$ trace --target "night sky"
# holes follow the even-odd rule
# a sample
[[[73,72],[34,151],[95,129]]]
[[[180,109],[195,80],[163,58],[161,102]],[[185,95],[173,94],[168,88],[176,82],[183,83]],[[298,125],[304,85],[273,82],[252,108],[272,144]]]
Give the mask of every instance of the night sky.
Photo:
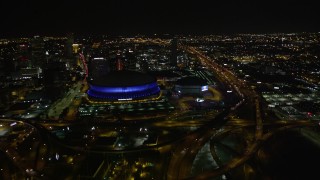
[[[0,0],[0,6],[1,24],[0,29],[1,37],[12,36],[21,36],[38,34],[51,35],[65,34],[71,32],[83,34],[116,34],[123,35],[164,33],[177,34],[203,34],[238,33],[262,33],[285,32],[316,32],[320,31],[320,11],[316,1],[306,0],[302,1],[260,0],[251,1],[245,0],[162,0],[88,0],[86,2],[70,0],[24,0],[20,3],[15,0]]]

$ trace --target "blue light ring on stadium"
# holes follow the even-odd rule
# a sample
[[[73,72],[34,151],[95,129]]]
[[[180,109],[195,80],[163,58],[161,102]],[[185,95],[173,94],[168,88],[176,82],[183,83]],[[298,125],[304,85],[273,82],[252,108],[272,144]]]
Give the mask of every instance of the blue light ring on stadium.
[[[142,89],[140,88],[141,91],[133,91],[129,92],[117,91],[119,92],[112,91],[112,93],[108,92],[95,91],[97,90],[97,88],[94,88],[87,91],[89,92],[87,92],[90,97],[101,99],[127,99],[131,98],[135,99],[136,98],[140,98],[149,96],[157,94],[160,92],[160,88],[158,87],[156,83],[155,84],[155,85],[153,84],[148,87],[150,88]],[[101,89],[99,88],[98,88],[99,91]]]
[[[141,94],[149,92],[159,92],[160,90],[160,88],[158,87],[151,87],[153,88],[146,89],[142,91],[138,91],[124,92],[114,92],[108,93],[110,92],[105,92],[97,91],[93,89],[91,89],[87,92],[89,92],[97,94],[105,95],[107,94],[114,95],[129,94]]]
[[[132,95],[136,95],[138,96],[144,94],[152,94],[160,92],[160,88],[158,87],[152,87],[154,88],[147,89],[143,91],[129,92],[124,92],[112,93],[108,93],[96,91],[92,90],[93,89],[88,90],[88,94],[90,95],[91,93],[91,95],[96,94],[94,95],[98,96],[96,95],[101,96],[109,95],[113,96],[130,95],[128,96]]]
[[[135,92],[140,92],[156,87],[158,87],[157,83],[153,83],[142,85],[133,86],[125,87],[107,87],[92,85],[91,83],[90,88],[90,90],[92,90],[96,92],[113,93],[118,93]]]

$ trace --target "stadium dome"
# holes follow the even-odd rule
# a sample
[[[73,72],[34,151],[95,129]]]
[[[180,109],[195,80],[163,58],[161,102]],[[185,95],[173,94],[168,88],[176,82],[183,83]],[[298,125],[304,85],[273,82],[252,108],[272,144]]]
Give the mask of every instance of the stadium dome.
[[[185,77],[178,80],[177,81],[175,87],[176,92],[177,92],[180,94],[200,94],[208,90],[208,85],[207,81],[201,78],[194,76],[188,76],[190,77]]]
[[[132,71],[114,71],[103,77],[100,77],[89,82],[90,87],[87,93],[89,97],[97,99],[106,100],[125,100],[138,99],[148,97],[154,95],[159,94],[160,90],[155,78],[143,73]]]

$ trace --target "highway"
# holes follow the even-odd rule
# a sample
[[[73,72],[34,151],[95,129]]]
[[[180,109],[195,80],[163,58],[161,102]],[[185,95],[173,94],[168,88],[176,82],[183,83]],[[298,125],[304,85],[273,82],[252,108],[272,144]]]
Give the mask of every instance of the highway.
[[[48,111],[48,115],[49,119],[55,120],[59,120],[60,116],[64,109],[69,107],[72,103],[74,99],[80,92],[81,86],[82,86],[82,82],[80,80],[78,83],[74,84],[72,88],[70,88],[69,92],[60,100],[56,101],[53,105],[51,105]]]
[[[226,124],[221,132],[215,123],[207,123],[200,131],[196,131],[190,135],[186,136],[184,141],[174,149],[167,173],[167,179],[207,179],[220,176],[225,174],[236,167],[242,165],[250,159],[264,143],[268,139],[276,133],[282,131],[297,127],[316,126],[316,123],[308,121],[290,121],[268,122],[268,125],[280,125],[280,128],[277,129],[264,134],[264,127],[263,120],[261,116],[260,103],[259,97],[256,92],[252,89],[243,81],[237,77],[230,71],[221,66],[205,55],[193,47],[183,46],[182,48],[190,53],[195,54],[201,62],[204,65],[214,72],[217,76],[217,78],[232,89],[242,100],[235,105],[230,107],[230,113],[227,111],[213,119],[211,122],[222,122],[221,127]],[[197,153],[204,145],[207,142],[212,138],[217,138],[224,133],[229,133],[233,130],[242,126],[246,126],[247,125],[251,125],[255,126],[254,142],[248,145],[243,154],[233,159],[219,168],[204,172],[194,177],[190,177],[191,168],[192,168],[193,161]],[[255,108],[251,111],[255,111],[255,119],[248,119],[244,120],[238,119],[236,121],[230,122],[223,121],[223,119],[227,119],[229,115],[237,111],[237,109],[245,102],[250,104]],[[235,123],[236,127],[232,125]]]
[[[1,129],[6,131],[6,136],[6,140],[2,140],[0,135],[0,150],[4,152],[9,159],[11,159],[12,163],[23,172],[24,172],[26,176],[32,176],[36,175],[37,171],[43,168],[43,163],[37,159],[40,157],[43,157],[46,152],[42,147],[40,143],[43,140],[36,128],[30,124],[21,121],[17,121],[5,119],[2,120],[0,120],[0,132]]]

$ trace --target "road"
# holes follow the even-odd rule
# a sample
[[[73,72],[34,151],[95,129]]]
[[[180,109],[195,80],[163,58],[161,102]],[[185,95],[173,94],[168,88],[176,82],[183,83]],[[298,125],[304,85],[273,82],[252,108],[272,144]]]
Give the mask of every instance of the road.
[[[79,94],[82,86],[82,82],[80,80],[78,83],[74,84],[72,88],[70,88],[69,92],[61,99],[57,101],[53,104],[50,107],[48,111],[48,115],[49,119],[55,120],[59,120],[60,116],[64,110],[64,109],[69,107],[73,102],[74,98]]]
[[[234,105],[231,105],[230,109],[231,111],[223,115],[217,116],[212,122],[216,122],[223,121],[232,113],[236,112],[238,108],[246,102],[254,108],[255,114],[254,119],[239,120],[235,121],[236,126],[232,126],[232,123],[226,123],[229,128],[226,125],[221,132],[220,132],[215,123],[210,123],[206,124],[204,129],[201,128],[201,131],[196,131],[190,135],[185,137],[185,140],[176,147],[172,154],[172,157],[169,166],[167,176],[168,179],[208,179],[214,177],[220,176],[241,165],[242,165],[255,154],[265,141],[278,132],[292,128],[310,126],[315,126],[316,124],[309,121],[297,121],[288,123],[287,121],[272,123],[269,122],[269,125],[283,125],[282,127],[264,134],[263,131],[264,126],[260,108],[261,106],[259,97],[256,92],[252,89],[243,81],[237,77],[230,71],[221,66],[208,57],[203,53],[197,50],[193,47],[181,47],[188,52],[196,55],[203,65],[207,67],[216,74],[218,79],[232,89],[242,99]],[[242,123],[242,126],[249,125],[255,126],[255,133],[254,137],[255,141],[247,146],[245,152],[241,155],[233,159],[226,164],[216,169],[205,172],[195,177],[189,177],[194,159],[197,153],[204,145],[208,141],[221,133],[229,132],[233,129],[239,128]]]

